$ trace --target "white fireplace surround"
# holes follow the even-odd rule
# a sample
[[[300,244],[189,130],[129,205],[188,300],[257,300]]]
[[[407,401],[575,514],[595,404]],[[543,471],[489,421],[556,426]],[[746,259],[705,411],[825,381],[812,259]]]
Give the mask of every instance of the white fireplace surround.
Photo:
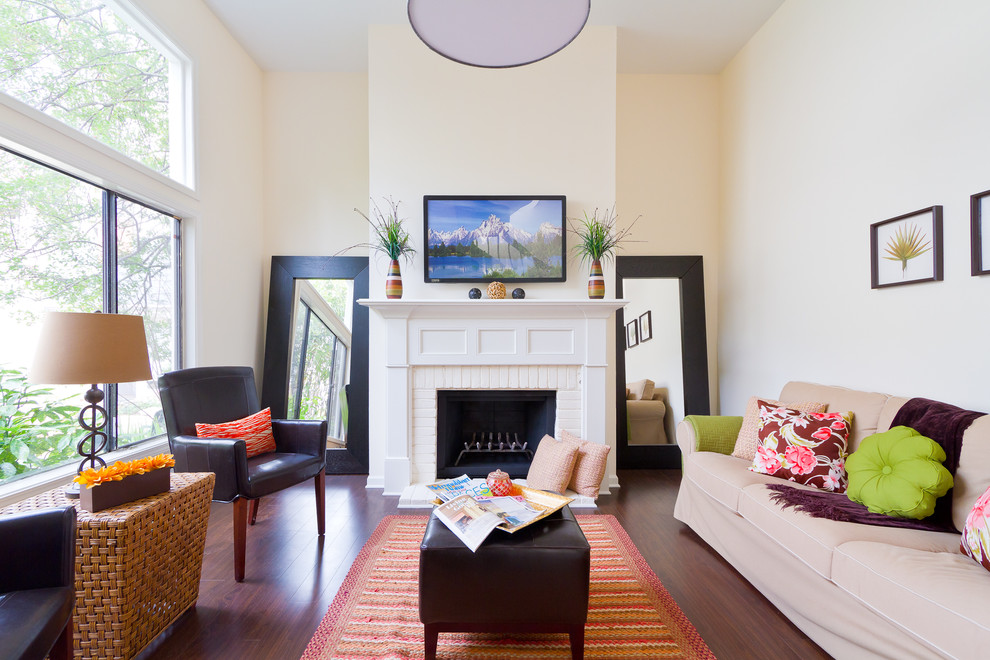
[[[557,391],[557,431],[564,429],[590,441],[604,443],[609,436],[607,426],[608,322],[615,310],[627,304],[624,300],[373,300],[359,300],[385,320],[384,362],[386,369],[383,401],[388,404],[378,410],[384,415],[384,436],[368,438],[370,443],[384,443],[383,466],[370,465],[369,488],[382,488],[385,495],[400,495],[411,486],[436,480],[436,392],[440,389],[536,389]],[[618,486],[612,454],[600,492],[605,493]]]

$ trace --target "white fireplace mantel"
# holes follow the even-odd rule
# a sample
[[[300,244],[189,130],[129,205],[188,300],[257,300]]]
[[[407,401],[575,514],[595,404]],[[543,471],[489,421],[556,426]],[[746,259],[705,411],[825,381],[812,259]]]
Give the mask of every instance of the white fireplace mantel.
[[[527,367],[548,370],[579,367],[580,379],[580,409],[564,428],[587,439],[604,443],[606,436],[606,378],[609,350],[607,340],[608,322],[614,312],[628,302],[624,300],[558,299],[454,300],[364,300],[358,300],[382,318],[385,326],[384,363],[386,368],[384,393],[387,406],[383,409],[385,425],[383,463],[379,471],[372,465],[368,487],[383,487],[385,495],[397,495],[413,483],[413,478],[433,480],[424,464],[414,466],[413,429],[413,370],[418,368],[459,367]],[[603,485],[604,492],[617,484],[613,467]]]

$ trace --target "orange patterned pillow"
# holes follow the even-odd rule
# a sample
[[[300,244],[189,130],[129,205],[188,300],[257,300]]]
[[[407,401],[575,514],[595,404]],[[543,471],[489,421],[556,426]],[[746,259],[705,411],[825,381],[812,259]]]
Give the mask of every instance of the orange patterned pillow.
[[[276,447],[272,429],[270,408],[266,408],[259,412],[239,420],[216,424],[195,423],[197,437],[228,438],[245,439],[248,458],[261,454],[275,452]]]
[[[578,494],[597,499],[600,487],[606,471],[606,462],[610,447],[606,445],[583,440],[565,430],[561,430],[562,442],[578,446],[578,453],[568,487]]]
[[[562,494],[567,488],[578,453],[578,446],[571,443],[559,442],[548,434],[542,438],[533,458],[526,478],[528,487]]]

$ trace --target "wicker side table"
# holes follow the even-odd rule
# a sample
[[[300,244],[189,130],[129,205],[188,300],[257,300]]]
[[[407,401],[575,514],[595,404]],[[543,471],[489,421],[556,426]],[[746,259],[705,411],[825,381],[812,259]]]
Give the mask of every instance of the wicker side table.
[[[132,658],[197,601],[205,539],[215,475],[211,473],[172,473],[171,491],[94,513],[79,510],[79,501],[65,498],[61,489],[51,490],[0,510],[0,515],[44,508],[74,505],[77,510],[76,604],[74,618],[74,658],[107,658],[126,660]]]

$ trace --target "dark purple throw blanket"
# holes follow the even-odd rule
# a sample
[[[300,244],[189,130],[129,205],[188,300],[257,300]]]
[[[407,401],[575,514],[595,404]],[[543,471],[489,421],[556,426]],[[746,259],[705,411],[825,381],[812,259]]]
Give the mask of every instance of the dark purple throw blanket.
[[[937,501],[934,514],[923,520],[899,518],[869,512],[866,506],[852,501],[843,493],[833,493],[825,491],[809,491],[782,484],[768,484],[767,488],[775,492],[770,498],[784,508],[793,507],[812,516],[846,522],[918,529],[930,531],[956,532],[951,516],[952,494],[951,490]],[[891,423],[891,428],[898,426],[907,426],[938,443],[946,453],[945,467],[954,475],[958,465],[963,435],[972,422],[985,413],[965,410],[951,405],[923,398],[912,398],[899,409]]]

